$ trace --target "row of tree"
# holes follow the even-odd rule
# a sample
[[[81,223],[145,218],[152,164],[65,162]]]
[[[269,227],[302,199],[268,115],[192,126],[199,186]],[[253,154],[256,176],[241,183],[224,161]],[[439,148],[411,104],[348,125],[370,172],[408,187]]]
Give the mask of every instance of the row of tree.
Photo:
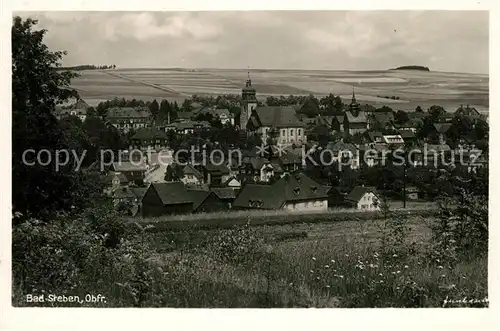
[[[57,68],[60,70],[68,70],[75,71],[94,70],[112,69],[116,69],[116,65],[93,65],[87,64],[87,65],[67,66],[61,66]]]

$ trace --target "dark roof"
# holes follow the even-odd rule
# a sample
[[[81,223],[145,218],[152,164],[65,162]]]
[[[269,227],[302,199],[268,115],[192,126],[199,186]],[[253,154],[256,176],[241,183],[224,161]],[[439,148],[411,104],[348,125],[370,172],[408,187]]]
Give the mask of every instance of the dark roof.
[[[134,163],[126,161],[121,161],[123,162],[113,162],[112,166],[113,166],[114,171],[119,172],[140,171],[146,171],[146,165],[142,163],[138,164],[135,161]]]
[[[69,107],[68,109],[74,110],[81,109],[85,110],[91,107],[82,99],[78,99],[75,103],[70,106]]]
[[[196,210],[206,199],[210,194],[210,191],[204,190],[194,190],[189,189],[191,190],[187,190],[188,194],[191,198],[193,202],[193,209]]]
[[[192,111],[189,111],[185,112],[177,112],[177,116],[179,119],[183,119],[188,120],[194,117],[197,113],[196,113]]]
[[[270,185],[260,184],[248,184],[243,187],[233,204],[235,207],[265,209],[278,209],[282,207],[285,202],[292,201],[297,201],[319,199],[324,199],[328,197],[328,188],[319,184],[301,172],[297,172],[280,178],[277,182]]]
[[[230,173],[230,171],[228,167],[223,164],[217,165],[210,163],[206,163],[208,164],[203,165],[203,167],[206,171],[210,172],[214,172],[218,173],[219,171],[222,175],[226,175]]]
[[[257,184],[248,184],[243,187],[233,203],[234,207],[246,208],[269,209],[278,209],[282,207],[284,200],[282,196],[271,185]]]
[[[211,191],[220,199],[235,199],[237,195],[238,191],[234,189],[229,187],[224,187],[222,188],[212,188]]]
[[[451,128],[452,124],[450,123],[435,123],[434,126],[437,132],[441,133],[445,133]]]
[[[286,201],[301,200],[305,200],[317,198],[323,198],[327,197],[327,189],[323,186],[316,182],[312,179],[301,172],[296,172],[290,175],[286,175],[278,180],[277,182],[272,185],[275,190],[281,194]]]
[[[257,107],[254,111],[258,118],[255,120],[258,120],[258,127],[263,126],[280,128],[291,127],[303,127],[304,124],[297,116],[294,108],[290,106],[285,107]]]
[[[371,192],[377,195],[376,191],[377,190],[373,187],[355,186],[352,191],[347,195],[346,200],[358,202],[366,193]]]
[[[360,111],[358,114],[358,116],[354,116],[350,111],[348,111],[345,113],[347,117],[347,121],[350,123],[367,123],[367,119],[366,115],[364,111]]]
[[[123,107],[113,107],[108,110],[108,114],[107,117],[108,119],[113,118],[146,118],[150,116],[148,108],[143,108]]]
[[[166,205],[192,203],[193,200],[188,190],[187,190],[182,182],[170,182],[166,183],[152,183],[148,189],[154,189],[157,193],[161,200],[164,205]]]
[[[187,164],[183,169],[183,174],[186,175],[193,175],[197,178],[203,178],[203,176],[200,171],[197,170],[193,165],[189,164]]]
[[[377,138],[383,139],[383,136],[381,132],[379,131],[372,131],[368,132],[368,135],[371,141],[374,142],[378,139],[375,138]]]
[[[143,198],[148,188],[146,187],[132,187],[130,188],[133,194],[140,200]]]
[[[132,139],[143,140],[164,139],[168,139],[166,133],[155,128],[141,128],[130,138]]]
[[[460,109],[459,107],[455,113],[455,115],[460,115],[472,117],[482,117],[482,115],[474,108],[468,106],[466,107],[461,106]]]
[[[415,138],[415,133],[413,131],[409,130],[400,130],[399,132],[400,136],[404,139],[410,139]]]

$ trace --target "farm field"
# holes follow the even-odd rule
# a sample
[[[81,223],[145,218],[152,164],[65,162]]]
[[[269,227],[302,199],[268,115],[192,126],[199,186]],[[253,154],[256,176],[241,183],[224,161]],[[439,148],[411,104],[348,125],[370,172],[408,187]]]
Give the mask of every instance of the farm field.
[[[441,105],[449,111],[453,111],[461,104],[469,104],[485,114],[489,110],[489,75],[457,73],[389,70],[369,71],[285,70],[276,70],[252,69],[251,74],[252,82],[261,100],[271,95],[304,95],[313,94],[319,97],[331,93],[338,94],[346,101],[351,99],[353,85],[359,102],[377,106],[388,105],[398,110],[412,111],[418,105],[425,109],[435,104]],[[247,77],[247,70],[227,69],[137,69],[130,68],[126,69],[84,71],[80,72],[81,76],[73,80],[72,84],[89,104],[95,106],[101,101],[118,97],[133,98],[146,100],[159,99],[167,99],[180,102],[193,94],[204,95],[239,94]],[[388,99],[384,96],[399,96],[399,100]]]

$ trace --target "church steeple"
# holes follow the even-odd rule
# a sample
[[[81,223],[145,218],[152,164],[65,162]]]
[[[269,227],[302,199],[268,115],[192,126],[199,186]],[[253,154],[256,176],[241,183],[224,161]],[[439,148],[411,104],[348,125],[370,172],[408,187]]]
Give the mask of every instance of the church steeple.
[[[250,72],[248,68],[247,76],[246,87],[251,87],[251,81]]]
[[[353,90],[352,99],[351,103],[349,107],[351,112],[354,116],[357,116],[359,112],[359,106],[360,106],[356,99],[354,90],[354,86],[353,85]]]
[[[249,69],[248,68],[247,77],[247,78],[245,86],[242,90],[242,99],[246,101],[249,100],[256,100],[256,91],[252,86],[251,78]]]

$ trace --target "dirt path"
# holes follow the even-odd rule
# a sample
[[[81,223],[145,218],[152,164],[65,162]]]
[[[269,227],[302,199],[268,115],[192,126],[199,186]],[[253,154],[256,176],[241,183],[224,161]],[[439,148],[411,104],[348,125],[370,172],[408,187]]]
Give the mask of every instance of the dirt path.
[[[141,80],[135,79],[119,74],[115,72],[107,71],[102,71],[102,72],[112,76],[116,77],[133,82],[143,85],[151,87],[156,89],[159,90],[173,94],[186,97],[191,97],[191,95],[179,92],[175,90],[162,86],[146,82]]]

